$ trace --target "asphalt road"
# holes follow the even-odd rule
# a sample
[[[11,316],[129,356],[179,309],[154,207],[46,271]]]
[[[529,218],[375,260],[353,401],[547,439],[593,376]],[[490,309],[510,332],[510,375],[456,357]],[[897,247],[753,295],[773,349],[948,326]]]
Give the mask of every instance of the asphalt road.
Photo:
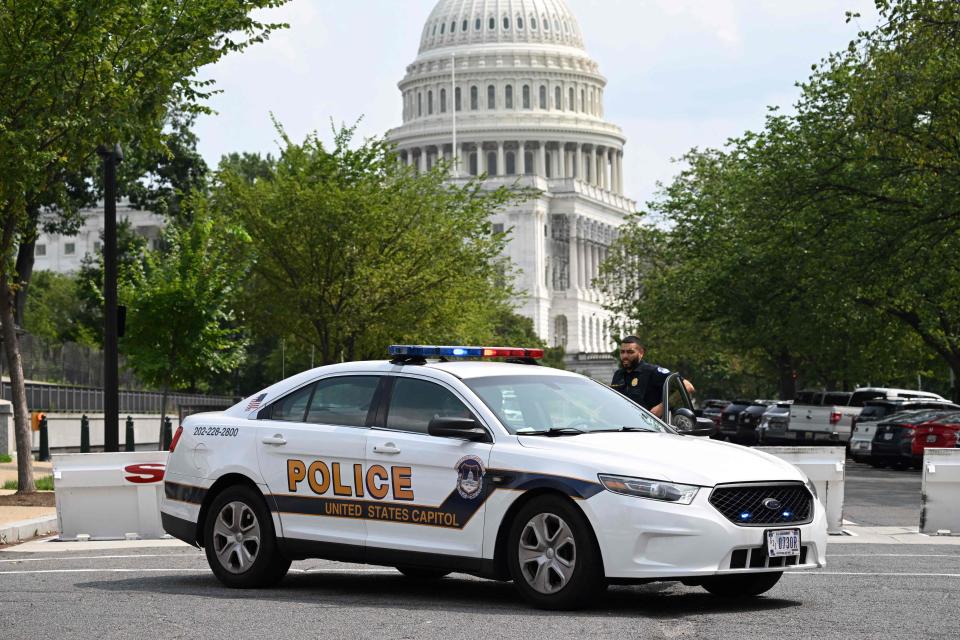
[[[278,588],[261,591],[226,590],[212,575],[201,552],[187,547],[0,554],[0,632],[3,638],[252,638],[524,638],[677,638],[802,639],[948,638],[957,636],[957,604],[960,600],[960,545],[867,545],[831,544],[826,570],[786,575],[767,596],[739,603],[718,599],[697,588],[666,584],[611,588],[597,608],[569,613],[533,611],[520,601],[512,586],[456,574],[432,583],[413,582],[391,569],[320,561],[298,562]],[[919,475],[913,472],[881,471],[850,463],[847,478],[847,518],[862,524],[917,524],[911,515],[919,501]]]

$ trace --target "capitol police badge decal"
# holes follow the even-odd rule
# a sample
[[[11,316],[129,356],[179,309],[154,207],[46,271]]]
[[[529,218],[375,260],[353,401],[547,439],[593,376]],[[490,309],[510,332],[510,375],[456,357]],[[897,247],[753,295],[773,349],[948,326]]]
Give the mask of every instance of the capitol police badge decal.
[[[460,496],[466,499],[473,499],[479,496],[482,490],[483,484],[483,478],[485,471],[482,461],[479,457],[472,455],[467,455],[462,458],[456,463],[455,468],[457,472],[457,490]]]

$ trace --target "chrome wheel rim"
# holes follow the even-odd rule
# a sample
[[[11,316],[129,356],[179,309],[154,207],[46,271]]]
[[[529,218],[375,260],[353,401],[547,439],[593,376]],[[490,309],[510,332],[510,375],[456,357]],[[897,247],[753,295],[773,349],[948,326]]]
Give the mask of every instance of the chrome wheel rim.
[[[260,552],[261,534],[258,520],[252,509],[245,502],[235,501],[223,506],[216,517],[213,532],[213,549],[221,566],[230,573],[239,574],[248,570],[256,560]]]
[[[562,518],[552,513],[541,513],[528,520],[521,533],[518,548],[518,558],[521,573],[528,584],[539,593],[548,595],[556,593],[564,588],[572,578],[576,565],[576,545],[572,530]]]

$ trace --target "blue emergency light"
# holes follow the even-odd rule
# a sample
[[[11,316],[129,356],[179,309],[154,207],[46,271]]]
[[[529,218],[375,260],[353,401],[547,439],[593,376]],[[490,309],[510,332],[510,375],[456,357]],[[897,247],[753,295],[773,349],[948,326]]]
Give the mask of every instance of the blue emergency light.
[[[387,352],[392,356],[431,357],[435,358],[446,357],[503,358],[528,358],[539,359],[543,358],[544,350],[509,347],[450,346],[412,345],[390,345]]]

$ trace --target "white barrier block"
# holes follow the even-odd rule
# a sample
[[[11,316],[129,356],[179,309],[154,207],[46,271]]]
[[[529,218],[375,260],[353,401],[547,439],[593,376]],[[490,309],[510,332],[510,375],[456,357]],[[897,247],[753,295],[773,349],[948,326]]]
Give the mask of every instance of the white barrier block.
[[[846,452],[845,447],[827,447],[823,446],[803,447],[781,446],[783,447],[757,447],[758,450],[768,453],[789,462],[803,471],[816,487],[819,499],[825,508],[829,534],[842,534],[842,518],[844,495],[844,483]]]
[[[159,539],[165,536],[160,517],[160,501],[163,489],[163,479],[168,453],[164,451],[142,451],[138,452],[71,454],[56,454],[52,456],[57,512],[61,539],[123,539],[133,533],[144,539]]]
[[[919,529],[921,533],[936,535],[947,535],[960,536],[960,449],[952,448],[926,448],[924,452],[922,484],[922,502]]]

